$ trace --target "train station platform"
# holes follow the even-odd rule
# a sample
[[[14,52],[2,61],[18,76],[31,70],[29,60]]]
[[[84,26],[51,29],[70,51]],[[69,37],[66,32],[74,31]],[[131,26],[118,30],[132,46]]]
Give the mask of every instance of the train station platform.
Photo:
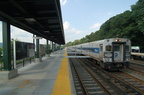
[[[43,57],[42,62],[38,63],[33,63],[26,66],[18,69],[18,76],[9,80],[0,80],[0,95],[76,95],[73,83],[73,79],[71,73],[70,67],[69,65],[68,58],[64,56],[68,55],[63,51],[58,51],[50,55],[50,57]]]

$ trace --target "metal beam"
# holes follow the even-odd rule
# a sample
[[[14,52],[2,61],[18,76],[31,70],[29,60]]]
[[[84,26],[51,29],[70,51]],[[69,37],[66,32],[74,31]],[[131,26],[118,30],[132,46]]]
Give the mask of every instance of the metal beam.
[[[25,30],[31,33],[35,33],[34,34],[50,40],[57,43],[61,43],[63,44],[65,43],[64,36],[64,32],[63,28],[61,12],[60,5],[60,1],[58,0],[8,0],[4,1],[2,0],[0,3],[0,20],[8,22],[13,25]],[[56,28],[56,31],[54,32],[58,31],[57,29],[60,29],[60,31],[62,34],[61,38],[58,38],[57,40],[50,37],[46,35],[44,31],[48,31],[53,32]],[[25,19],[31,19],[35,19],[35,21],[31,22]],[[57,35],[53,34],[53,35],[57,37]],[[36,25],[35,26],[35,27],[32,26]],[[59,27],[57,26],[58,24],[59,26]],[[14,11],[16,12],[13,12]],[[41,31],[38,31],[39,30]]]
[[[54,0],[19,0],[19,2],[38,2],[45,1],[48,2],[46,1],[51,2]]]
[[[62,11],[58,9],[58,4],[56,3],[59,3],[60,4],[59,0],[53,0],[55,1],[55,5],[58,17],[59,17],[60,27],[61,25],[61,30],[63,35],[62,35],[64,39],[63,40],[64,42],[62,43],[65,43],[64,31],[63,26],[62,19],[62,15],[60,14],[61,12]],[[57,1],[58,1],[59,2],[57,2]]]
[[[17,26],[19,28],[23,29],[27,31],[35,34],[36,35],[38,35],[42,37],[47,38],[47,37],[43,35],[39,32],[24,24],[17,20],[6,14],[1,11],[0,12],[0,16],[1,14],[2,18],[0,18],[2,21],[10,21],[12,25]]]
[[[14,0],[9,0],[12,4],[18,8],[19,10],[25,14],[29,13],[22,7]]]
[[[50,41],[46,40],[46,54],[49,54],[50,53],[49,42]]]
[[[11,70],[12,69],[11,66],[11,44],[10,37],[11,39],[10,34],[10,23],[6,22],[2,22],[2,26],[3,32],[2,30],[3,34],[3,51],[4,65],[4,70]]]
[[[36,58],[40,58],[39,49],[40,45],[39,47],[39,39],[36,39]],[[37,35],[37,37],[38,37],[38,36]]]
[[[8,0],[15,6],[19,9],[19,10],[25,14],[29,14],[28,11],[27,11],[14,0]],[[36,22],[43,30],[44,28],[37,20]],[[33,15],[32,18],[34,18]],[[26,18],[25,17],[25,19],[26,19]]]

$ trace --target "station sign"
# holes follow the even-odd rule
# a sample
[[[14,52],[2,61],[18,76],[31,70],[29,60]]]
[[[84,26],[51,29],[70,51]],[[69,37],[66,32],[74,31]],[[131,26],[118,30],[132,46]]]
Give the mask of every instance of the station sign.
[[[33,37],[33,39],[42,39],[42,37]]]

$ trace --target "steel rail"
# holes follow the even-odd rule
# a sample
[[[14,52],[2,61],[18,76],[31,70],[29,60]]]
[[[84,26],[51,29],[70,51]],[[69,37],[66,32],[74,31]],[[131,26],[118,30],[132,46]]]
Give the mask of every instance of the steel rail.
[[[128,89],[128,90],[129,91],[125,93],[135,93],[134,92],[138,94],[139,95],[143,95],[144,93],[143,92],[138,90],[132,86],[128,84],[125,82],[124,82],[117,78],[113,76],[109,73],[104,70],[103,70],[99,67],[95,66],[95,67],[105,74],[105,75],[109,77],[108,80],[111,81],[115,81],[113,82],[118,83],[122,86]],[[92,65],[92,62],[90,61],[87,62],[91,62]],[[130,88],[131,90],[131,92],[129,90]],[[86,61],[85,60],[85,62],[86,62]]]
[[[80,60],[78,60],[81,65],[88,71],[86,72],[90,72],[88,73],[92,76],[96,83],[98,83],[101,88],[103,88],[103,89],[107,94],[112,95],[104,86],[94,75],[86,66],[84,66]]]
[[[75,66],[71,58],[70,61],[72,64],[71,64],[73,67],[75,71],[79,81],[83,90],[83,93],[86,95],[88,95],[88,93],[85,87],[84,86],[84,85],[81,79]]]
[[[137,87],[135,85],[134,87],[134,83],[132,86],[132,82],[130,83],[131,82],[124,80],[124,78],[122,80],[122,77],[119,76],[121,76],[125,77],[123,76],[125,76],[127,80],[129,79],[127,78],[135,80],[134,82],[139,82],[139,83],[144,85],[144,81],[142,81],[134,77],[123,72],[120,72],[122,75],[119,74],[119,75],[118,77],[116,73],[111,75],[113,75],[113,76],[119,79],[119,80],[125,82],[123,83],[127,83],[127,85],[128,85],[135,89],[139,92],[143,94],[144,94],[144,91],[143,91]]]

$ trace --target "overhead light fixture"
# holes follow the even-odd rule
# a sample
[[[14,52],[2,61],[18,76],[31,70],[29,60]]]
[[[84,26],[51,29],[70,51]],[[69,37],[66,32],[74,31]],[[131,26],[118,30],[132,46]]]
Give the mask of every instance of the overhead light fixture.
[[[28,22],[35,22],[37,21],[33,18],[26,18],[24,19]]]
[[[44,31],[44,33],[49,33],[49,31]]]

